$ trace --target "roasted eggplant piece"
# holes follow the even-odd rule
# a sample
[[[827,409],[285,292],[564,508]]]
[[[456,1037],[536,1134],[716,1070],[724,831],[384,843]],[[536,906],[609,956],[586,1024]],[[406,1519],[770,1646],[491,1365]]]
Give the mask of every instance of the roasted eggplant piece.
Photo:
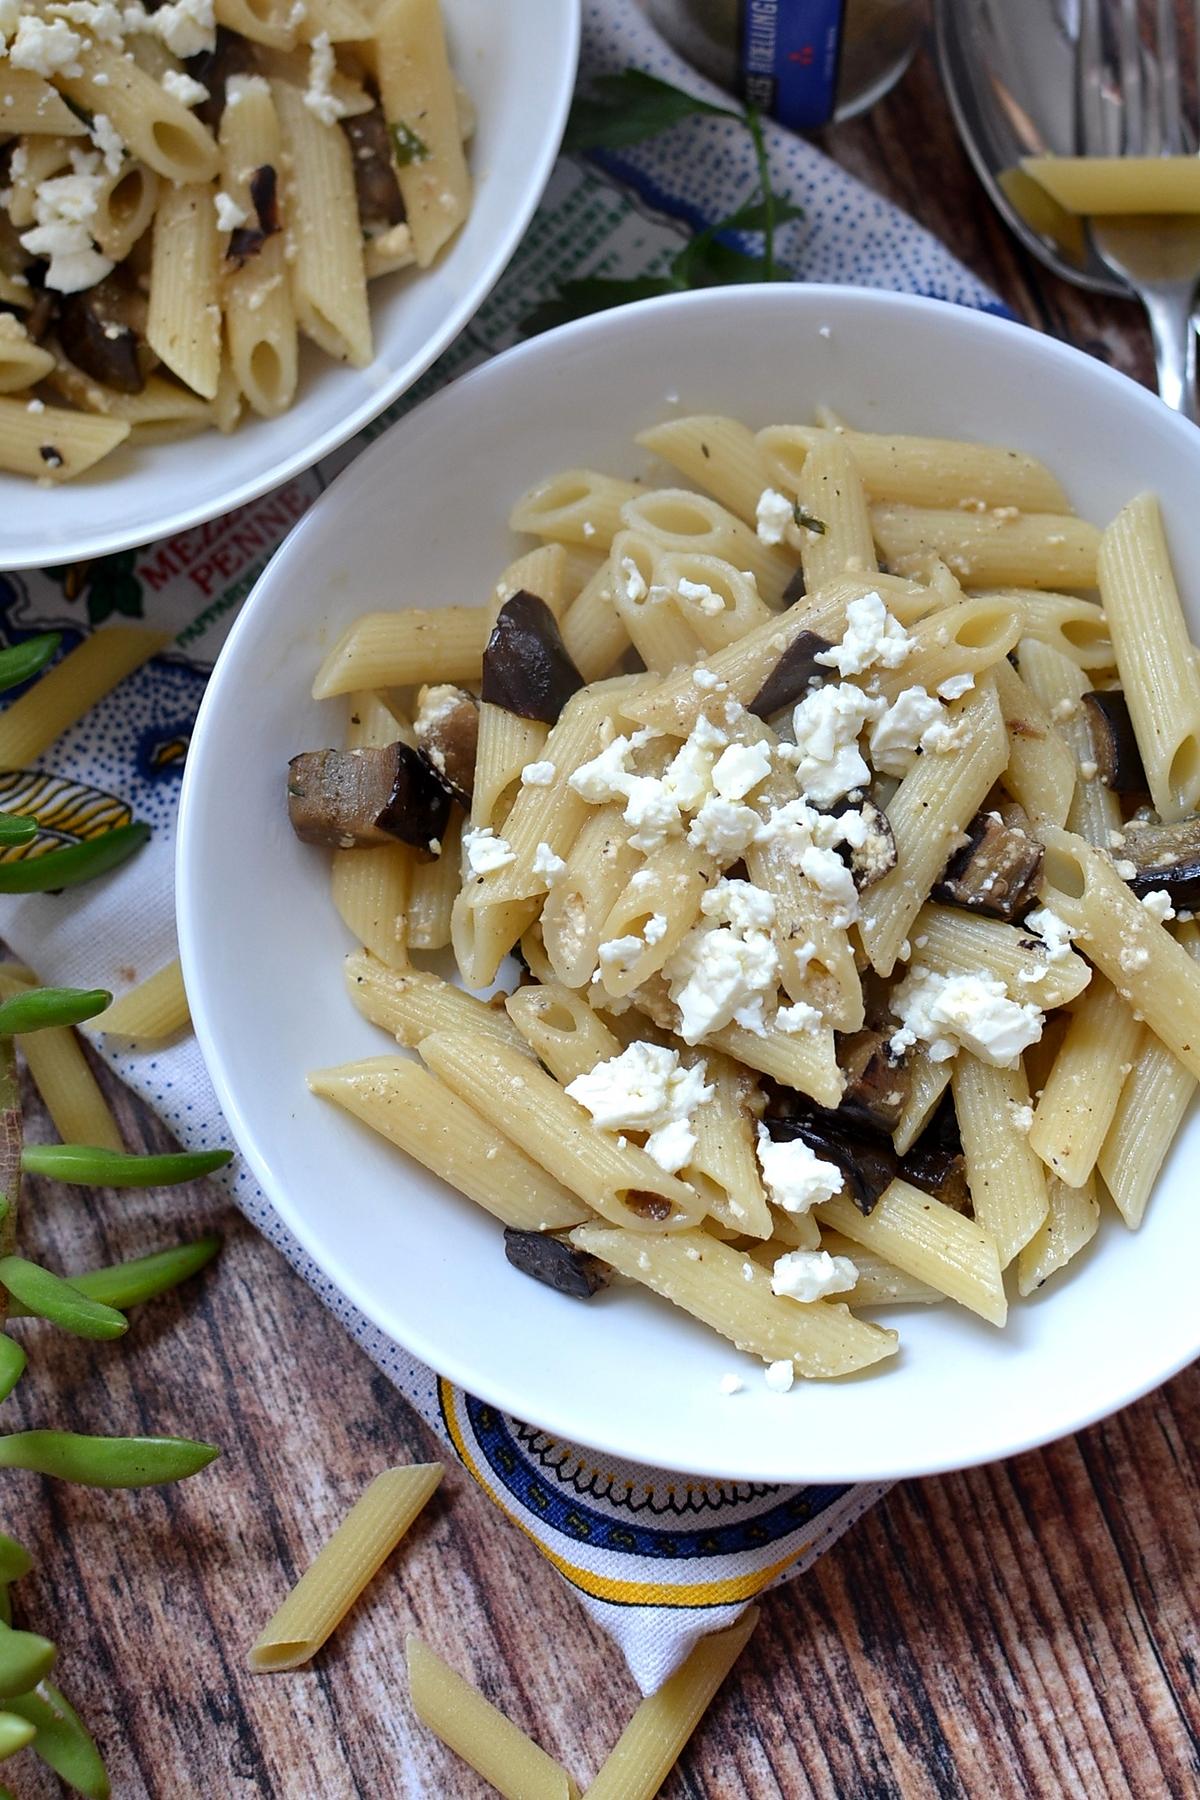
[[[400,741],[387,747],[302,752],[289,762],[287,787],[289,820],[302,841],[337,848],[370,848],[400,840],[433,854],[444,831],[451,803],[449,793],[423,756]]]
[[[258,254],[269,237],[278,233],[281,229],[278,206],[278,189],[277,172],[272,164],[263,164],[253,170],[248,183],[250,197],[258,224],[238,226],[231,233],[226,258],[240,268],[250,257]]]
[[[963,1154],[935,1144],[927,1145],[919,1139],[900,1164],[899,1173],[903,1179],[958,1212],[969,1212],[971,1200],[966,1174],[965,1158]]]
[[[763,720],[795,704],[804,697],[814,680],[823,681],[828,677],[829,670],[815,661],[816,656],[832,647],[830,641],[811,631],[803,631],[787,647],[749,705],[748,710]]]
[[[390,228],[406,220],[406,208],[394,169],[389,131],[382,107],[378,105],[371,110],[339,121],[350,145],[360,225],[368,232]]]
[[[1164,889],[1177,910],[1200,910],[1200,817],[1192,816],[1175,823],[1167,824],[1134,819],[1123,826],[1123,843],[1115,853],[1119,867],[1125,863],[1132,865],[1134,872],[1131,876],[1122,868],[1134,893],[1140,897],[1154,890]]]
[[[212,131],[216,132],[225,108],[227,82],[233,75],[254,73],[256,67],[251,44],[237,33],[218,25],[213,50],[198,53],[184,62],[184,71],[208,90],[208,98],[193,109],[196,117]]]
[[[896,1128],[911,1090],[911,1069],[903,1057],[893,1057],[888,1048],[890,1032],[866,1029],[838,1036],[837,1059],[847,1081],[837,1112],[867,1129],[889,1137]]]
[[[764,1122],[771,1137],[779,1141],[801,1139],[820,1159],[832,1163],[842,1174],[845,1192],[864,1215],[868,1215],[899,1171],[899,1160],[889,1140],[865,1129],[840,1111],[828,1111],[794,1096],[798,1103],[787,1117],[768,1114]]]
[[[556,619],[544,600],[522,589],[502,605],[483,656],[481,694],[483,702],[499,706],[516,715],[554,725],[568,699],[586,684],[564,644]]]
[[[85,374],[120,393],[137,394],[144,389],[144,374],[139,355],[140,334],[145,325],[146,299],[114,273],[87,290],[63,295],[58,303],[58,337],[67,359]]]
[[[787,583],[782,596],[782,604],[785,609],[805,597],[807,590],[803,567],[798,565]]]
[[[505,1255],[515,1268],[559,1292],[576,1298],[587,1299],[609,1282],[609,1266],[593,1255],[578,1249],[562,1238],[552,1234],[506,1227],[504,1234]]]
[[[452,684],[421,688],[414,727],[419,747],[454,799],[468,811],[471,804],[478,736],[478,707],[472,695]]]
[[[1145,794],[1148,790],[1147,779],[1125,696],[1119,689],[1086,692],[1082,697],[1090,732],[1099,779],[1115,792],[1123,794]]]
[[[933,899],[1011,923],[1032,904],[1043,858],[1043,848],[1022,830],[1005,824],[998,812],[979,812],[967,828],[967,842],[950,858],[938,884],[932,890]]]
[[[864,891],[883,878],[895,866],[897,854],[894,836],[885,812],[868,798],[856,809],[862,821],[861,841],[845,843],[840,850],[849,868],[857,891]]]

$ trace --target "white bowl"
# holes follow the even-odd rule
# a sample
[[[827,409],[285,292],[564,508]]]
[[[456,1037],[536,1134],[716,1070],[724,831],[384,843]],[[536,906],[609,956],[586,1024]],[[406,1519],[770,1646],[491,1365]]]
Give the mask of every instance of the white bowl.
[[[475,188],[472,210],[461,231],[431,270],[409,270],[371,284],[371,309],[376,357],[361,371],[334,363],[310,345],[304,345],[298,401],[275,420],[251,419],[227,438],[214,431],[162,445],[125,446],[87,475],[55,489],[0,473],[0,570],[51,565],[112,552],[174,534],[239,506],[315,464],[406,392],[470,321],[508,264],[549,179],[569,109],[579,54],[579,0],[442,0],[452,60],[477,109],[477,128],[468,152]]]
[[[1091,1249],[998,1331],[952,1305],[881,1312],[902,1331],[900,1356],[859,1378],[769,1393],[759,1367],[667,1304],[635,1289],[610,1290],[587,1304],[560,1297],[508,1267],[498,1224],[305,1088],[305,1071],[380,1052],[388,1041],[355,1013],[342,988],[341,954],[350,944],[329,903],[327,856],[295,840],[284,813],[284,764],[297,750],[336,741],[341,715],[309,698],[312,675],[330,640],[362,609],[481,599],[513,549],[505,515],[523,487],[559,467],[584,462],[628,477],[642,464],[632,433],[674,410],[731,412],[755,425],[806,418],[824,400],[861,426],[997,440],[1045,458],[1082,512],[1101,523],[1143,487],[1159,493],[1184,595],[1200,601],[1200,434],[1123,376],[1031,330],[948,304],[874,292],[784,285],[691,294],[608,313],[522,345],[434,397],[357,461],[302,521],[260,580],[228,642],[202,705],[184,779],[178,862],[179,938],[197,1032],[232,1131],[278,1211],[335,1283],[386,1333],[478,1395],[546,1429],[625,1458],[736,1480],[864,1480],[926,1474],[1011,1454],[1076,1429],[1142,1394],[1200,1353],[1194,1270],[1200,1258],[1200,1210],[1195,1204],[1196,1119],[1184,1128],[1138,1234],[1108,1217]],[[717,1390],[726,1370],[743,1373],[748,1390],[732,1399]]]

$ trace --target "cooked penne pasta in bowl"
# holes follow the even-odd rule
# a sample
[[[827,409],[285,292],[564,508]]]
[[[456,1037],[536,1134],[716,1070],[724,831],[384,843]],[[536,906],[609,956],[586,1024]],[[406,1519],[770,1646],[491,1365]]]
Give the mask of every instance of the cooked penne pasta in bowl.
[[[424,454],[468,486],[487,470],[481,535],[508,548],[468,593],[435,473],[386,538],[404,576],[381,584],[387,555],[368,549],[283,652],[291,706],[252,737],[277,760],[253,785],[253,805],[272,850],[255,858],[264,895],[228,917],[234,938],[279,967],[264,921],[301,895],[302,994],[266,1002],[283,1056],[264,1108],[205,988],[226,989],[188,893],[195,843],[212,840],[214,731],[269,630],[261,589],[218,674],[184,801],[182,941],[194,1016],[244,1146],[265,1172],[261,1118],[285,1108],[319,1169],[339,1172],[336,1200],[282,1202],[343,1288],[433,1364],[534,1421],[615,1450],[744,1478],[870,1476],[1001,1454],[1129,1391],[1105,1345],[1117,1305],[1144,1324],[1122,1346],[1145,1377],[1194,1345],[1196,1314],[1167,1317],[1175,1245],[1200,1233],[1181,1213],[1179,1156],[1200,1063],[1200,682],[1182,597],[1200,562],[1179,556],[1177,480],[1166,455],[1088,489],[1085,449],[1046,456],[1055,427],[1015,429],[993,389],[970,436],[954,436],[919,376],[968,347],[1020,369],[1031,335],[934,306],[820,292],[753,300],[762,329],[813,363],[787,409],[758,374],[735,406],[702,372],[702,345],[735,303],[729,296],[637,309],[639,330],[597,322],[504,359],[425,410]],[[577,399],[600,413],[490,466],[488,437],[455,465],[473,398],[485,420],[522,385],[612,347],[620,394],[600,402],[585,373]],[[1061,348],[1036,345],[1063,394],[1128,412],[1153,447],[1159,407]],[[399,433],[329,532],[366,524],[385,485],[416,466]],[[678,391],[644,391],[669,320],[680,334]],[[882,381],[877,334],[893,328],[913,349],[908,378]],[[311,524],[290,580],[312,584],[329,552]],[[404,1289],[389,1305],[371,1259]]]
[[[220,0],[147,9],[92,0],[15,0],[0,16],[0,567],[90,553],[157,536],[241,502],[315,460],[401,393],[470,316],[515,245],[557,148],[578,47],[575,11],[540,0],[499,17],[475,0]],[[527,50],[541,53],[535,109]],[[514,191],[510,156],[528,170]],[[74,483],[70,500],[51,491]]]

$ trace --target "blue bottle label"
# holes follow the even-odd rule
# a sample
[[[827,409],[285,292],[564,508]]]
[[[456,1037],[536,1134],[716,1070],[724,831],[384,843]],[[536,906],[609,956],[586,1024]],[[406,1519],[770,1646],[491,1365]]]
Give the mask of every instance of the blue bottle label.
[[[741,79],[745,100],[783,124],[797,130],[812,130],[829,122],[834,113],[845,0],[741,0]]]

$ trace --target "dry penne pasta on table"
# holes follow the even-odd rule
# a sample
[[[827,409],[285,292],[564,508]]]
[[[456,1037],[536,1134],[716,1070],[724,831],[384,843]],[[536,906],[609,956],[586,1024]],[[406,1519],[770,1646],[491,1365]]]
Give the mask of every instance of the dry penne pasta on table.
[[[346,710],[340,746],[301,750],[288,766],[288,814],[299,837],[332,852],[334,901],[361,945],[345,963],[350,999],[396,1041],[396,1053],[313,1073],[310,1085],[503,1221],[505,1254],[519,1271],[583,1302],[616,1281],[656,1294],[764,1363],[770,1388],[887,1364],[902,1335],[870,1314],[878,1304],[950,1302],[992,1325],[1087,1247],[1105,1212],[1135,1228],[1200,1074],[1200,969],[1191,911],[1200,893],[1200,690],[1156,500],[1137,496],[1103,530],[1076,516],[1053,471],[1019,450],[817,425],[752,426],[709,414],[656,426],[638,438],[669,470],[658,483],[572,468],[514,499],[512,523],[538,540],[484,593],[445,609],[382,611],[374,593],[314,673],[314,693]],[[462,985],[422,962],[449,946]]]
[[[126,440],[158,441],[211,427],[230,432],[244,416],[275,417],[292,406],[300,381],[299,344],[306,337],[332,358],[363,368],[373,356],[368,284],[402,269],[427,269],[462,225],[471,205],[471,182],[464,144],[472,129],[472,111],[451,64],[438,0],[380,0],[368,8],[275,0],[112,6],[104,0],[10,0],[0,14],[0,470],[58,483],[89,469]]]

